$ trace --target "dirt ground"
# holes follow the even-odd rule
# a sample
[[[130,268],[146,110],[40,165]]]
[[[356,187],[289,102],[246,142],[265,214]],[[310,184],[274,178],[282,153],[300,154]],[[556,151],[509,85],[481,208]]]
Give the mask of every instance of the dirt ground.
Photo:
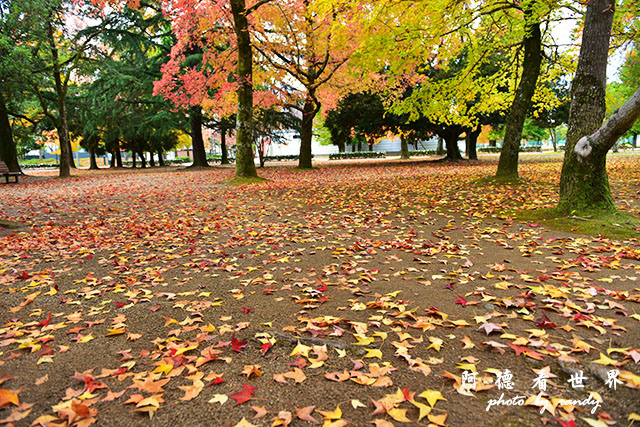
[[[528,185],[482,185],[475,180],[495,172],[495,161],[448,163],[400,161],[327,162],[308,172],[284,164],[258,171],[268,182],[235,188],[222,183],[234,170],[220,167],[193,171],[168,168],[139,171],[78,171],[76,177],[27,176],[17,185],[0,185],[0,292],[0,423],[17,425],[191,426],[278,425],[420,425],[447,426],[628,425],[640,418],[640,239],[617,240],[545,229],[541,224],[514,221],[511,212],[555,205],[560,161],[530,158],[520,166]],[[610,180],[618,207],[640,216],[640,170],[636,157],[618,157],[610,162]]]

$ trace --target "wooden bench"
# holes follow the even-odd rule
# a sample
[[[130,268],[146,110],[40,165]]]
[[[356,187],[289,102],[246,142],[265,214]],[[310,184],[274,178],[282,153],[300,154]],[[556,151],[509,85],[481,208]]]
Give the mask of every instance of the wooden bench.
[[[18,183],[18,177],[20,174],[20,172],[13,172],[9,171],[8,167],[5,162],[1,161],[0,162],[0,175],[5,177],[6,183],[10,183],[9,179],[12,175],[15,179],[15,183]]]

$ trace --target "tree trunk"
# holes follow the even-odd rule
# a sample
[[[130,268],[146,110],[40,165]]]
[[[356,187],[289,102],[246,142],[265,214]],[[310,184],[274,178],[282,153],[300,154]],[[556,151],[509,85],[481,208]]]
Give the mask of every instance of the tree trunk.
[[[361,139],[358,139],[357,146],[357,150],[358,152],[362,152],[362,143]]]
[[[261,137],[261,140],[256,146],[258,152],[259,164],[260,168],[264,168],[265,160],[265,148],[264,141]]]
[[[497,141],[495,140],[489,140],[489,146],[492,147],[496,147],[497,143]]]
[[[137,153],[140,158],[141,162],[141,168],[146,168],[146,159],[144,155],[144,152],[141,151]],[[135,157],[135,154],[134,155]]]
[[[438,155],[443,155],[444,153],[444,142],[443,138],[439,136],[438,139],[438,141],[436,153]]]
[[[150,167],[155,167],[155,162],[154,155],[153,151],[149,151],[150,157]]]
[[[132,150],[132,168],[134,168],[135,169],[137,164],[137,160],[135,151]]]
[[[341,153],[345,152],[345,145],[344,141],[339,141],[337,145],[338,145],[339,153]]]
[[[234,29],[237,40],[237,51],[238,59],[236,72],[238,80],[238,102],[236,126],[236,162],[235,177],[258,177],[252,148],[253,118],[252,51],[250,40],[245,0],[231,0],[230,4],[234,22]]]
[[[632,146],[633,148],[637,148],[637,141],[638,135],[636,132],[634,135],[633,133],[632,142]]]
[[[110,161],[110,168],[115,168],[116,162],[115,149],[112,153],[112,155]]]
[[[221,132],[221,164],[229,164],[228,154],[228,150],[226,144],[226,129],[222,127]]]
[[[539,75],[542,58],[541,35],[539,22],[530,22],[535,11],[535,1],[524,10],[524,15],[526,22],[525,26],[523,72],[516,91],[515,97],[510,109],[506,125],[504,140],[500,155],[496,176],[505,178],[518,179],[518,160],[520,144],[525,118],[531,104],[531,100],[534,94]]]
[[[373,144],[369,142],[368,143],[368,151],[371,152],[373,151]]]
[[[301,142],[298,169],[312,169],[312,145],[313,125],[313,121],[319,109],[319,107],[313,98],[313,93],[308,94],[303,107],[303,114],[301,128]]]
[[[5,102],[2,94],[0,92],[0,160],[4,161],[7,165],[9,170],[13,172],[22,172],[18,162],[16,145],[13,139],[12,129],[11,126],[6,108]]]
[[[444,141],[446,146],[446,158],[452,160],[461,160],[462,158],[458,145],[458,141],[460,133],[449,133],[444,137]]]
[[[115,142],[115,149],[116,167],[118,168],[123,168],[122,159],[120,147],[120,141],[117,139]]]
[[[610,147],[599,145],[592,147],[590,154],[580,160],[575,147],[583,137],[591,134],[600,127],[605,116],[606,70],[615,3],[611,0],[593,0],[588,3],[578,64],[571,91],[572,96],[566,141],[565,153],[560,182],[560,196],[558,206],[560,212],[567,213],[584,210],[597,210],[614,211],[615,207],[610,192],[606,167],[606,153]],[[587,151],[586,146],[577,151]]]
[[[410,158],[409,153],[408,143],[405,137],[403,135],[400,139],[401,145],[401,159],[408,159]]]
[[[556,152],[557,150],[557,133],[556,128],[551,128],[549,131],[550,135],[551,143],[552,141],[553,151]]]
[[[202,133],[202,111],[200,106],[192,106],[190,109],[190,115],[191,135],[193,150],[193,163],[190,167],[205,167],[209,166],[206,157],[206,153]]]
[[[477,153],[477,140],[480,134],[482,129],[481,125],[477,125],[477,127],[473,130],[467,130],[465,141],[466,147],[465,151],[468,159],[471,160],[478,160]]]
[[[162,152],[161,150],[158,150],[157,153],[159,164],[160,167],[164,167],[165,165],[165,164]]]
[[[93,142],[89,145],[90,163],[89,169],[91,170],[95,170],[99,169],[96,159],[96,146],[95,142]]]

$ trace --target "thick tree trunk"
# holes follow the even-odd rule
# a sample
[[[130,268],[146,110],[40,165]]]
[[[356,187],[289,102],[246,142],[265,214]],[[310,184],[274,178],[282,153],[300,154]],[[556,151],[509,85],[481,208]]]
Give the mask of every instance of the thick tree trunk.
[[[442,155],[445,153],[444,150],[444,142],[443,138],[439,136],[438,138],[438,142],[436,152],[437,155]]]
[[[202,133],[202,111],[200,106],[192,106],[190,109],[190,115],[191,135],[193,150],[193,163],[190,167],[205,167],[209,166],[206,157],[206,153]]]
[[[409,153],[408,143],[405,137],[404,136],[400,138],[401,146],[401,159],[408,159],[410,158]]]
[[[362,143],[361,139],[358,139],[357,146],[357,150],[358,152],[362,152]]]
[[[458,145],[458,141],[460,133],[452,133],[445,135],[444,140],[446,148],[446,158],[452,160],[461,160],[462,158]]]
[[[116,166],[116,160],[115,151],[113,151],[112,154],[110,161],[110,168],[115,168]]]
[[[89,146],[90,162],[89,170],[95,170],[99,169],[96,159],[96,144],[92,142]]]
[[[592,210],[614,211],[615,207],[610,192],[606,167],[606,155],[609,147],[598,144],[591,148],[591,152],[580,160],[577,151],[585,153],[591,145],[575,148],[580,140],[600,128],[605,115],[606,70],[615,3],[611,0],[593,0],[588,3],[578,64],[571,91],[572,97],[565,149],[565,153],[560,182],[560,196],[558,206],[560,212],[569,213],[573,211]]]
[[[556,152],[557,150],[557,133],[556,128],[551,128],[549,131],[550,135],[551,143],[552,141],[553,151]]]
[[[234,22],[234,29],[237,40],[237,51],[238,59],[236,72],[238,80],[238,102],[236,126],[236,162],[235,177],[258,177],[252,148],[253,142],[253,107],[252,52],[250,40],[245,0],[231,0],[230,4]]]
[[[466,155],[469,160],[478,160],[477,153],[477,140],[480,134],[482,128],[480,124],[473,130],[468,130],[466,134],[465,142],[466,146]]]
[[[313,99],[313,94],[308,94],[303,107],[303,114],[301,128],[301,143],[298,168],[303,169],[312,169],[312,145],[313,125],[313,121],[319,109],[319,107]]]
[[[164,161],[163,154],[161,150],[158,150],[157,152],[159,164],[160,168],[161,167],[167,166],[166,165]]]
[[[149,151],[150,157],[150,167],[155,167],[155,162],[154,155],[153,151]]]
[[[338,145],[339,152],[341,153],[345,152],[345,145],[344,141],[339,141],[337,145]]]
[[[518,179],[518,162],[520,143],[525,119],[533,97],[540,72],[540,67],[542,59],[542,51],[540,26],[538,22],[529,22],[535,12],[535,1],[525,11],[524,15],[527,22],[525,26],[524,55],[522,76],[517,88],[514,100],[511,106],[505,129],[505,136],[500,155],[496,176],[505,178]]]
[[[222,127],[221,132],[221,164],[229,164],[228,154],[228,150],[226,144],[226,129]]]
[[[134,168],[135,169],[137,164],[137,160],[135,151],[132,150],[132,168]]]
[[[6,108],[5,102],[2,94],[0,92],[0,159],[7,164],[9,170],[13,172],[22,172],[18,162],[16,145],[13,139],[12,129],[11,126]]]

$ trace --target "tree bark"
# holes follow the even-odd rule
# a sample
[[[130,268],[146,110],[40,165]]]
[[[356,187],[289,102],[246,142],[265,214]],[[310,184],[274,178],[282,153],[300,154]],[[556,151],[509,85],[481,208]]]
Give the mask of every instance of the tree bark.
[[[636,133],[634,133],[632,139],[632,146],[633,148],[637,148],[637,142],[638,134]]]
[[[313,121],[319,109],[319,105],[313,100],[314,93],[308,94],[303,107],[303,114],[301,126],[301,142],[298,169],[312,169],[312,145],[313,125]]]
[[[442,155],[445,153],[444,150],[444,142],[443,138],[439,136],[438,139],[438,143],[436,151],[437,156],[438,155]]]
[[[340,141],[336,144],[338,145],[339,153],[341,153],[345,152],[345,145],[344,141]]]
[[[96,146],[93,142],[89,145],[90,163],[89,169],[91,170],[95,170],[99,169],[96,159]]]
[[[159,164],[160,167],[164,167],[165,165],[165,164],[162,151],[160,150],[157,151],[157,152]]]
[[[518,179],[518,161],[520,144],[525,118],[531,104],[531,100],[534,94],[539,75],[542,58],[541,31],[539,22],[531,22],[533,13],[535,13],[535,2],[532,2],[524,12],[526,22],[525,26],[523,72],[516,91],[515,97],[510,109],[505,130],[505,136],[500,155],[496,176],[505,178]]]
[[[150,157],[150,167],[155,167],[154,151],[149,151]]]
[[[558,210],[563,213],[569,213],[575,211],[593,210],[616,211],[610,192],[606,167],[607,144],[590,144],[588,138],[579,143],[585,136],[590,135],[600,127],[605,116],[606,66],[615,5],[614,0],[593,0],[588,3],[578,64],[571,91],[572,98],[571,102],[564,158],[560,182],[560,194]]]
[[[122,157],[120,149],[120,143],[119,139],[116,139],[115,144],[115,151],[116,167],[118,168],[122,168],[123,166],[122,161]]]
[[[140,158],[141,162],[141,168],[146,168],[146,159],[144,155],[144,152],[140,151],[137,153]],[[135,157],[135,154],[134,155]]]
[[[410,158],[409,153],[408,143],[405,137],[403,135],[400,139],[401,145],[401,159],[408,159]]]
[[[459,133],[455,134],[456,133],[451,133],[444,136],[444,140],[446,147],[446,158],[452,160],[461,160],[462,158],[458,145]]]
[[[237,40],[237,51],[238,59],[236,71],[238,82],[238,102],[236,126],[236,164],[235,177],[249,178],[258,176],[256,169],[252,147],[253,143],[253,110],[252,49],[250,40],[245,0],[231,0],[230,4],[234,22],[234,29]]]
[[[135,169],[137,164],[137,160],[135,151],[132,150],[132,168],[134,168]]]
[[[191,167],[205,167],[209,166],[206,157],[206,152],[202,132],[202,111],[200,106],[192,106],[190,109],[190,115],[191,135],[193,150],[193,162]]]
[[[12,130],[3,96],[0,92],[0,159],[6,163],[9,170],[13,172],[22,172],[18,162],[16,146],[13,137]]]
[[[228,150],[226,144],[226,129],[222,128],[220,132],[221,132],[221,163],[222,165],[227,164],[229,164],[228,154]]]
[[[480,134],[482,129],[481,125],[478,125],[475,129],[467,131],[465,140],[466,148],[466,155],[469,160],[478,160],[477,153],[477,140]]]

